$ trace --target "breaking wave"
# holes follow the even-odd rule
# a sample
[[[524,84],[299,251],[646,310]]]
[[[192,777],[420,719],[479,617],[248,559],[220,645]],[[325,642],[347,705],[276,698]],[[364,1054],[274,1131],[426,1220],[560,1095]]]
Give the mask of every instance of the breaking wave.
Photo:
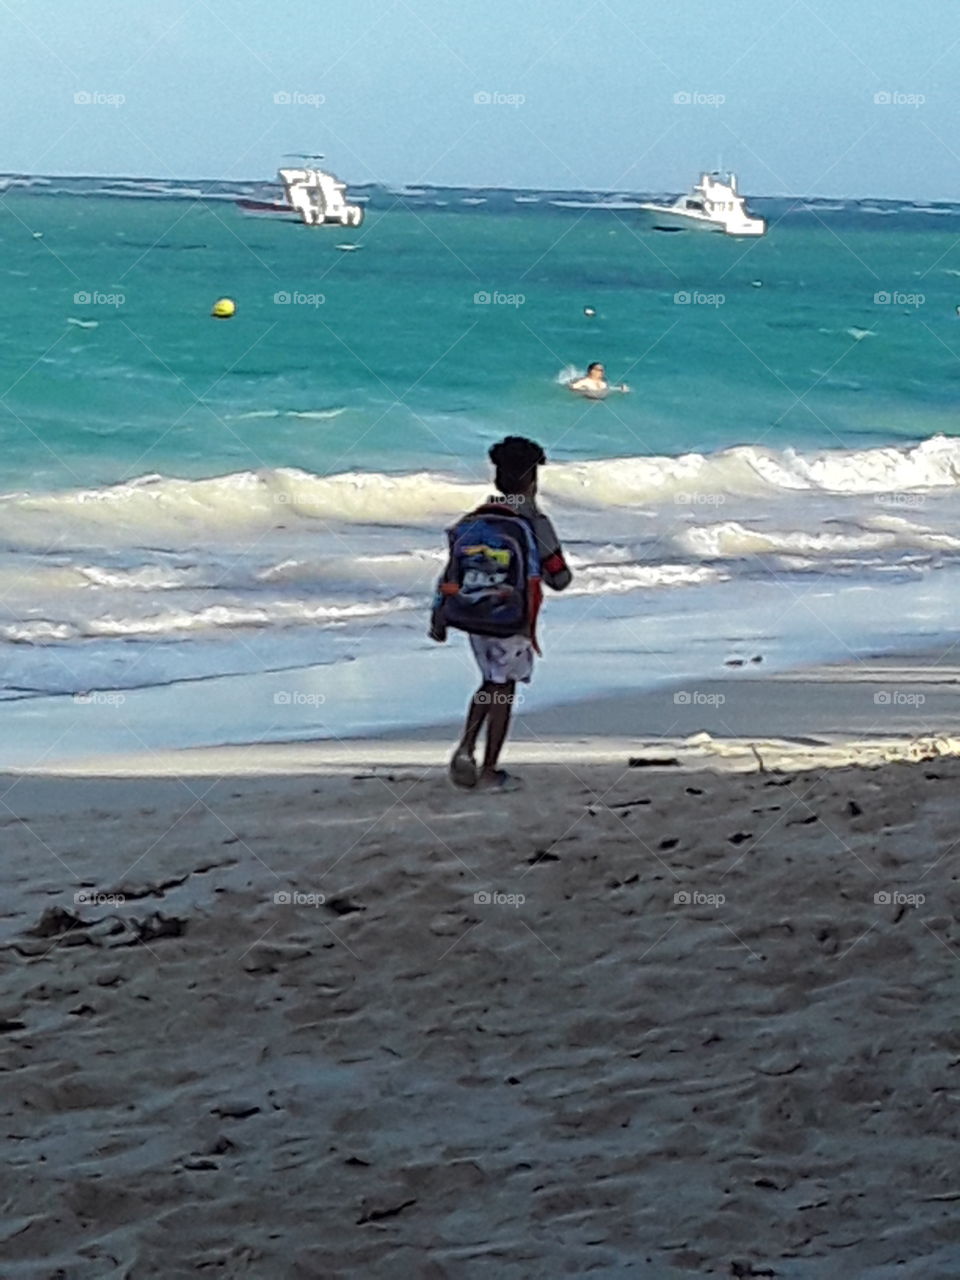
[[[10,494],[0,497],[0,538],[11,547],[64,537],[104,536],[113,527],[126,541],[168,537],[179,544],[201,533],[216,538],[304,519],[339,524],[424,527],[468,509],[489,494],[489,482],[479,472],[474,482],[439,473],[345,473],[323,476],[286,468],[194,479],[150,475],[131,482],[94,489]],[[636,457],[553,464],[542,473],[542,489],[546,500],[591,509],[648,507],[663,502],[699,504],[717,496],[769,497],[803,492],[846,495],[905,494],[928,490],[960,490],[960,439],[936,436],[914,446],[808,453],[743,445],[712,454]]]

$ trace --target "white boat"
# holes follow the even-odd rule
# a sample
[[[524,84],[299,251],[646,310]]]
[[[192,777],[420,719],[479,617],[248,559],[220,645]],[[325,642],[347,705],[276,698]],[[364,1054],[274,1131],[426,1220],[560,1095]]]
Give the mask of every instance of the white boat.
[[[284,188],[286,199],[283,203],[241,199],[235,203],[246,213],[298,217],[307,226],[320,226],[359,227],[364,217],[364,209],[358,204],[348,204],[344,198],[346,184],[338,180],[333,174],[316,167],[279,169],[278,176]]]
[[[343,197],[347,186],[332,174],[313,167],[298,169],[280,169],[277,174],[284,186],[288,202],[300,215],[305,224],[314,226],[333,225],[357,227],[363,221],[364,211],[358,204],[348,204]]]
[[[745,198],[738,193],[736,174],[728,173],[725,182],[720,174],[703,173],[697,185],[688,193],[669,205],[646,202],[639,206],[642,210],[655,216],[654,226],[659,229],[674,230],[690,227],[724,233],[735,236],[760,236],[766,233],[766,223],[764,219],[751,215],[746,206]]]

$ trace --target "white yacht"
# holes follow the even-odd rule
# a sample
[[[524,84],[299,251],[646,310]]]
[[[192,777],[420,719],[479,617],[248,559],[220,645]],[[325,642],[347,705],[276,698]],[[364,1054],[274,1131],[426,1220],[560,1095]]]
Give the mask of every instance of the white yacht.
[[[736,174],[728,173],[725,180],[720,174],[703,173],[694,189],[671,204],[644,203],[639,207],[646,212],[655,215],[654,225],[657,229],[674,230],[690,227],[721,232],[735,236],[760,236],[766,233],[766,223],[764,219],[751,215],[746,206],[745,198],[738,193]]]
[[[286,202],[267,202],[240,198],[236,203],[244,212],[252,214],[278,215],[300,220],[310,226],[359,227],[364,217],[364,209],[358,204],[348,204],[344,198],[346,184],[338,180],[333,174],[313,166],[300,168],[280,169],[277,175],[283,185]],[[322,156],[309,158],[318,161]]]
[[[346,203],[344,196],[347,186],[333,175],[318,168],[279,169],[278,176],[284,186],[288,202],[301,216],[303,222],[308,225],[333,225],[357,227],[363,221],[364,211],[359,205]]]

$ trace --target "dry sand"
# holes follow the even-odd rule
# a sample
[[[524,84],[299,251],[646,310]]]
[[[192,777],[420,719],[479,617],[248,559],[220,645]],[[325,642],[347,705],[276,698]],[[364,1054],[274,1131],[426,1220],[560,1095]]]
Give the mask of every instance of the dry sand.
[[[749,1276],[953,1280],[960,1274],[960,1175],[958,1167],[960,891],[956,859],[958,760],[747,775],[574,764],[529,765],[525,793],[500,797],[452,792],[440,771],[408,766],[336,776],[97,780],[8,777],[0,786],[6,900],[0,919],[2,1126],[0,1273],[6,1280],[140,1280],[147,1277],[460,1278]],[[275,894],[324,895],[324,905],[275,901]]]

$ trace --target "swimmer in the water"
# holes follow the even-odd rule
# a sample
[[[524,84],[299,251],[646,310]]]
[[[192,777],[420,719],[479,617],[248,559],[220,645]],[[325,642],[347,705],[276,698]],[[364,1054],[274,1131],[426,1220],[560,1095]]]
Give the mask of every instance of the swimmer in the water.
[[[566,385],[571,391],[595,398],[603,398],[610,390],[625,393],[629,392],[629,387],[624,383],[612,386],[606,381],[605,367],[599,362],[594,362],[589,365],[585,376],[572,381]]]

